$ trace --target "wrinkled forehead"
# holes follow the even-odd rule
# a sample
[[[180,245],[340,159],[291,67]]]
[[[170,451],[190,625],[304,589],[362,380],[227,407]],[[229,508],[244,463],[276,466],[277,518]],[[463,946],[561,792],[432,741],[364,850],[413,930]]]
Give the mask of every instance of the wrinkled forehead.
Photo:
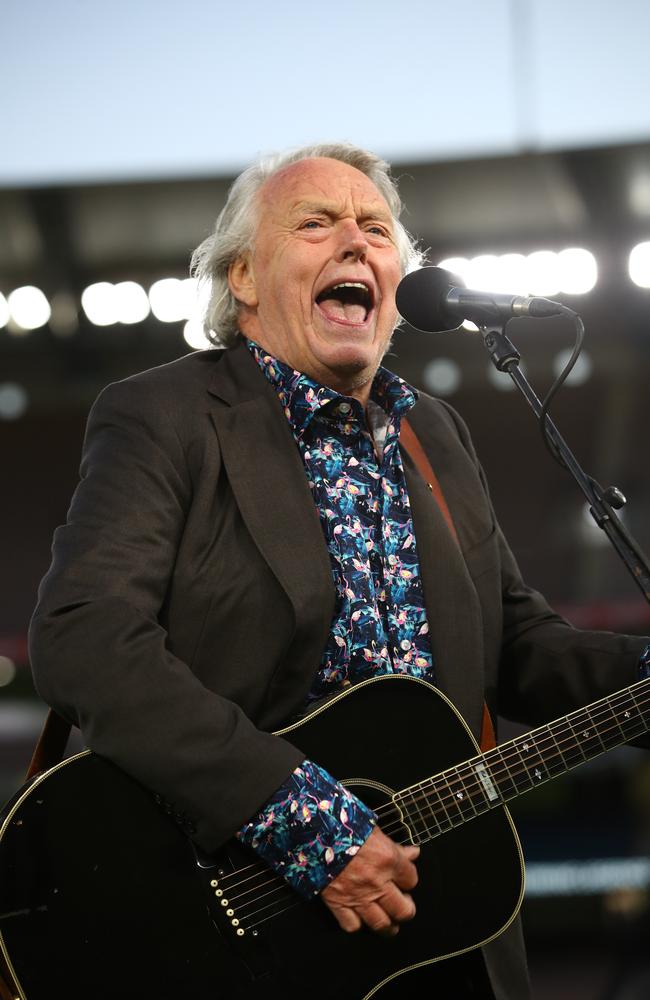
[[[304,205],[315,208],[319,205],[341,212],[351,208],[357,214],[381,216],[392,222],[392,213],[384,197],[369,177],[358,169],[340,161],[328,158],[311,158],[288,165],[273,175],[263,184],[258,193],[258,205],[262,216],[268,213],[275,216],[290,214]]]

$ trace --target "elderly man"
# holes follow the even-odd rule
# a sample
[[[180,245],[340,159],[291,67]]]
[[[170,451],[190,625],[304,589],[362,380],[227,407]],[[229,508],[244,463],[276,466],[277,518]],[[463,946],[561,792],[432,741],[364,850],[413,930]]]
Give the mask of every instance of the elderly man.
[[[345,932],[396,934],[405,921],[418,920],[411,892],[416,888],[418,849],[391,840],[364,802],[282,736],[271,734],[322,698],[360,680],[400,672],[433,682],[450,696],[479,738],[484,698],[492,711],[531,723],[542,722],[636,680],[644,640],[574,631],[525,585],[498,528],[467,430],[449,406],[419,394],[380,365],[397,321],[394,293],[401,276],[418,257],[399,221],[399,199],[386,165],[370,153],[343,144],[309,148],[253,166],[236,181],[213,234],[195,253],[196,272],[213,283],[206,329],[225,350],[206,350],[107,387],[90,415],[80,476],[67,524],[56,532],[52,567],[43,582],[31,630],[31,654],[38,690],[59,712],[79,725],[89,746],[167,800],[196,844],[210,853],[235,834],[301,896],[318,895]],[[437,987],[435,995],[520,1000],[529,994],[524,957],[517,922],[482,949],[398,977],[395,996],[406,997]],[[406,412],[442,485],[457,541],[398,435]],[[336,977],[336,955],[319,956],[315,940],[315,968],[327,957],[332,995],[348,996]]]

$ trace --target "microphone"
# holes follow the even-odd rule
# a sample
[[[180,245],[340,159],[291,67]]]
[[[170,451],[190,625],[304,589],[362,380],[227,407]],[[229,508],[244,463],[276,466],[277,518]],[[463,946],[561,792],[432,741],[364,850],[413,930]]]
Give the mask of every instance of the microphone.
[[[469,320],[480,326],[493,321],[520,316],[547,317],[561,314],[568,311],[563,304],[541,297],[530,297],[482,291],[468,290],[459,277],[442,268],[429,266],[409,273],[400,282],[396,291],[396,303],[400,316],[414,328],[423,332],[442,332],[456,328],[465,320]]]

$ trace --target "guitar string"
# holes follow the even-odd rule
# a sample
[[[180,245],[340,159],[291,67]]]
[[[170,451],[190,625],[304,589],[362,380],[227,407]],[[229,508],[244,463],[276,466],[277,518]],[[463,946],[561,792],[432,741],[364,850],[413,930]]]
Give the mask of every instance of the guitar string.
[[[257,893],[254,898],[244,903],[240,903],[238,908],[239,914],[247,906],[253,905],[269,896],[273,895],[285,887],[290,894],[295,896],[295,892],[291,888],[284,880],[280,879],[282,884],[261,894]],[[271,905],[275,905],[275,903],[269,903],[254,912],[256,913],[268,908]],[[273,884],[274,880],[270,880],[258,888],[262,888]],[[240,899],[249,892],[254,890],[249,890],[236,899]],[[251,916],[250,913],[245,916]],[[229,901],[234,903],[234,900]]]
[[[529,774],[529,770],[524,763],[522,752],[526,743],[530,742],[538,756],[555,746],[555,756],[565,762],[562,750],[574,748],[580,756],[574,757],[574,761],[583,762],[587,760],[576,734],[582,727],[570,725],[553,729],[551,724],[544,728],[544,735],[535,739],[528,733],[461,764],[449,769],[399,792],[396,797],[401,797],[406,792],[416,803],[428,797],[416,794],[433,788],[439,783],[444,783],[444,775],[458,773],[465,767],[467,775],[477,764],[484,763],[494,769],[494,764],[503,766],[511,778]],[[614,713],[604,708],[585,717],[583,709],[571,715],[575,717],[581,714],[584,726],[583,732],[589,732],[585,739],[597,739],[603,750],[614,749],[614,744],[609,749],[602,738],[618,730],[622,738],[616,743],[623,743],[646,731],[648,726],[637,703],[632,721],[634,725],[641,723],[642,729],[633,733],[629,720],[626,725],[629,732],[625,732]],[[598,729],[599,724],[598,717],[606,714],[608,722],[612,718],[609,726],[603,728],[594,735],[593,730]],[[523,769],[509,768],[508,764],[513,761],[518,765],[524,764]],[[446,802],[451,803],[452,797],[448,795]],[[535,760],[531,760],[531,767],[535,766]],[[571,770],[570,765],[561,770]],[[650,698],[641,701],[650,703]]]
[[[252,892],[259,892],[259,889],[264,888],[269,885],[276,884],[276,888],[268,891],[261,896],[257,895],[256,899],[261,899],[285,889],[288,899],[295,895],[286,882],[281,876],[271,873],[267,866],[260,864],[257,871],[243,880],[230,886],[231,889],[247,881],[258,876],[272,876],[260,884],[251,886],[244,892],[230,900],[233,904]],[[455,817],[456,823],[450,819],[446,809],[445,810],[449,824],[447,828],[441,828],[437,820],[433,811],[431,811],[431,818],[436,822],[437,830],[430,830],[421,813],[420,817],[425,827],[426,833],[426,837],[419,842],[426,842],[426,840],[436,836],[459,824],[458,821],[465,822],[474,818],[471,814],[468,815],[459,810],[458,816]],[[475,817],[486,812],[484,794],[478,782],[474,782],[475,787],[480,791],[479,805],[483,807],[480,813],[476,808],[472,800],[472,807]],[[395,805],[391,802],[376,810],[377,814],[388,811],[396,812]],[[393,829],[398,829],[407,825],[398,818],[397,823],[394,823],[392,827],[383,827],[384,832],[389,833]],[[404,810],[408,818],[412,820],[416,834],[421,835],[416,826],[417,821],[413,816],[409,816],[409,811],[405,808]],[[283,900],[278,899],[262,908],[266,909],[271,905],[275,905]],[[408,843],[411,839],[410,835],[398,843]],[[638,733],[628,734],[627,739],[632,739]],[[244,907],[255,901],[250,900],[246,903],[240,905]],[[249,917],[262,911],[259,910],[247,915]],[[525,767],[519,774],[528,772]],[[245,869],[241,869],[232,875],[238,874]],[[501,799],[494,804],[501,804]],[[644,727],[640,732],[646,731]],[[257,866],[246,866],[248,868]]]
[[[301,904],[303,900],[296,898],[296,894],[285,884],[267,895],[275,895],[276,897],[272,902],[268,903],[262,908],[256,909],[251,911],[240,919],[240,925],[243,930],[252,930],[265,922],[290,910]],[[262,913],[267,913],[262,919],[255,919],[261,917]],[[277,909],[278,905],[282,908]]]
[[[266,914],[265,919],[275,916],[284,911],[285,908],[302,903],[311,901],[300,896],[294,891],[287,887],[287,891],[274,890],[273,893],[274,898],[263,907],[250,909],[248,912],[241,913],[237,910],[238,921],[238,925],[247,930],[254,926],[253,921],[257,921],[262,914]],[[318,897],[314,896],[314,900]]]
[[[273,904],[269,904],[246,915],[244,920],[248,921],[259,916],[272,905],[282,904],[288,901],[288,905],[251,923],[239,923],[243,930],[251,931],[270,920],[287,912],[307,901],[302,899],[297,899],[295,894],[283,880],[280,880],[283,884],[278,888],[286,890],[284,898],[279,898],[275,900]],[[410,836],[405,839],[397,842],[403,844],[410,842]]]
[[[450,768],[440,774],[459,770],[464,766],[482,761],[490,763],[491,758],[500,757],[503,764],[517,758],[521,761],[521,752],[525,743],[530,742],[543,753],[546,744],[560,748],[557,737],[562,741],[566,734],[570,743],[575,745],[582,757],[586,759],[576,735],[577,730],[596,729],[598,714],[602,716],[606,713],[607,719],[611,715],[613,724],[596,734],[596,739],[617,729],[622,735],[620,742],[625,742],[639,734],[633,732],[625,733],[623,727],[614,714],[604,707],[597,713],[590,713],[587,718],[583,710],[573,713],[574,721],[579,721],[575,716],[582,714],[582,727],[569,725],[553,727],[553,723],[546,727],[541,727],[544,736],[534,739],[536,731],[529,732],[515,739],[475,757],[454,768]],[[441,774],[409,787],[417,790],[437,781]],[[634,722],[641,721],[644,729],[648,728],[639,711],[635,711]],[[602,740],[598,739],[605,750],[606,748]],[[593,735],[589,733],[588,739],[594,739]],[[568,747],[565,741],[561,746]]]
[[[305,901],[295,898],[295,893],[288,887],[286,881],[278,888],[287,890],[282,897],[278,897],[271,903],[267,903],[265,906],[253,911],[245,916],[246,924],[243,925],[245,930],[252,930],[271,919],[289,911]],[[252,919],[258,917],[272,906],[282,905],[284,902],[288,902],[289,906],[282,906],[282,909],[273,912],[252,923],[247,923]],[[397,841],[400,843],[406,843],[411,839],[407,837],[406,840]],[[274,893],[267,893],[264,895],[270,895]],[[645,728],[640,731],[646,731]],[[277,888],[274,892],[278,892]]]
[[[278,911],[269,915],[261,920],[255,922],[255,923],[246,925],[243,929],[246,930],[252,930],[271,919],[284,913],[308,901],[299,899],[292,901],[289,905]],[[253,914],[250,916],[257,916],[257,914]]]
[[[501,757],[496,762],[504,765],[507,772],[518,792],[527,790],[518,788],[515,779],[523,775],[529,776],[529,770],[525,765],[517,771],[513,771],[505,765],[505,756],[498,747],[493,750],[489,751],[487,755],[479,756],[456,767],[440,774],[417,785],[411,786],[414,790],[423,791],[428,788],[435,789],[437,783],[442,783],[448,793],[444,798],[439,789],[437,789],[437,795],[440,802],[447,813],[448,821],[451,821],[445,805],[454,805],[464,820],[471,818],[462,813],[457,797],[457,793],[453,790],[449,781],[444,779],[444,775],[448,773],[452,776],[452,781],[463,786],[464,791],[468,792],[471,806],[476,816],[478,814],[472,798],[473,791],[479,791],[479,805],[485,805],[485,795],[480,781],[476,778],[473,765],[483,762],[486,756],[492,755],[496,758]],[[235,888],[260,874],[269,872],[269,868],[262,863],[258,866],[254,864],[246,866],[224,877],[221,884],[228,878],[239,875],[243,872],[252,868],[257,868],[257,871],[246,878],[228,886],[229,890]],[[530,734],[526,734],[507,744],[504,744],[504,748],[512,747],[514,751],[510,759],[519,759],[519,764],[523,764],[520,748],[515,744],[519,741],[525,742],[527,736],[530,740]],[[551,732],[548,736],[544,735],[544,742],[551,746],[556,745],[557,757],[562,759],[563,767],[561,772],[572,768],[567,768],[565,759],[561,752],[560,746]],[[378,808],[375,812],[379,816],[384,813],[397,811],[395,804],[392,802]],[[430,802],[426,794],[417,796],[410,792],[409,796],[416,805],[419,801]],[[396,822],[390,827],[381,827],[388,834],[394,829],[398,829],[402,822],[398,817]],[[411,818],[407,804],[403,797],[404,792],[397,793],[406,814]],[[603,736],[614,729],[624,732],[622,727],[618,724],[603,731]],[[645,730],[646,726],[638,733],[625,734],[625,741],[633,738]],[[422,815],[421,819],[429,835],[432,833]],[[465,783],[468,777],[472,779],[472,786],[470,791]],[[413,822],[416,827],[416,833],[418,833],[417,826],[418,818],[413,816]],[[535,743],[535,747],[540,747],[540,753],[544,751],[540,744]],[[576,715],[585,712],[581,709],[572,714]],[[591,719],[595,722],[595,714],[590,714]],[[431,812],[432,817],[435,821],[435,813]],[[584,755],[581,750],[580,753],[584,761]],[[438,832],[442,832],[438,823]],[[575,731],[570,734],[575,738]],[[601,741],[603,749],[607,749]],[[465,767],[465,775],[461,772]],[[277,876],[285,884],[281,876]],[[250,887],[246,892],[253,891]],[[530,788],[537,786],[533,783]],[[549,768],[544,765],[547,772]],[[533,761],[530,766],[535,766]],[[575,747],[579,749],[579,743]]]
[[[473,781],[474,789],[478,789],[479,793],[479,806],[483,806],[480,813],[477,809],[472,798],[472,794],[470,791],[470,803],[474,816],[463,811],[455,801],[449,795],[446,801],[453,801],[458,810],[458,814],[454,816],[454,820],[451,819],[447,810],[444,806],[448,825],[441,828],[440,824],[437,819],[433,810],[429,810],[431,818],[436,824],[438,830],[431,830],[425,818],[420,811],[420,821],[411,812],[410,816],[405,802],[403,803],[405,812],[408,819],[410,819],[415,829],[417,836],[421,838],[421,833],[417,827],[417,823],[421,821],[426,831],[426,839],[430,839],[432,836],[436,836],[452,828],[456,825],[461,825],[457,822],[460,818],[461,823],[465,822],[485,812],[485,799],[483,791],[477,781]],[[285,881],[278,875],[272,874],[267,867],[262,863],[258,866],[247,866],[247,870],[252,867],[257,867],[257,871],[253,875],[249,875],[246,879],[232,885],[229,887],[232,889],[246,881],[250,881],[251,878],[269,876],[263,883],[249,887],[243,894],[233,898],[233,902],[252,892],[264,887],[275,882],[277,885],[277,890],[269,890],[269,893],[263,894],[266,896],[275,891],[286,888],[290,894],[292,892]],[[388,834],[393,830],[405,825],[398,817],[397,822],[393,823],[392,827],[383,827],[384,831]],[[383,812],[387,809],[394,812],[397,810],[392,802],[378,809],[377,813]],[[528,770],[524,767],[522,771],[517,772],[516,777],[523,773],[528,774]],[[626,739],[634,738],[637,733],[630,733],[626,735]],[[451,794],[454,794],[448,782],[445,782]],[[240,869],[232,875],[240,874],[244,869]],[[458,776],[455,781],[462,781],[462,777]],[[501,798],[493,804],[501,804]],[[438,796],[443,802],[441,794],[438,790]],[[408,836],[405,842],[411,840]],[[564,765],[565,763],[564,758],[562,758]],[[645,731],[645,727],[640,732]],[[549,772],[549,777],[553,776]],[[517,787],[514,781],[512,783]],[[621,729],[622,732],[622,727],[616,727]],[[563,766],[563,770],[567,769]],[[548,768],[544,769],[548,772]],[[592,714],[592,719],[595,717]],[[518,793],[521,790],[517,789]]]
[[[258,862],[243,868],[237,869],[229,875],[223,876],[218,880],[218,885],[230,894],[230,890],[234,889],[242,885],[261,874],[269,873],[269,867],[262,862]],[[243,872],[247,871],[251,868],[257,869],[252,873],[239,881],[229,885],[225,885],[227,879],[237,876]],[[248,888],[245,892],[251,891]]]
[[[277,905],[288,901],[289,905],[281,909],[269,914],[265,917],[252,923],[247,923],[243,924],[240,920],[240,926],[245,930],[251,931],[270,920],[308,901],[300,898],[296,899],[296,894],[287,884],[284,880],[280,880],[283,884],[278,887],[275,891],[286,889],[285,898],[278,898],[273,903],[247,914],[244,920],[250,920],[257,917],[272,905]],[[410,840],[410,836],[405,839],[397,842],[401,844],[407,844]]]
[[[446,805],[454,805],[456,809],[460,809],[453,786],[457,787],[470,778],[472,790],[480,790],[479,803],[485,797],[485,791],[475,773],[475,768],[482,763],[491,768],[487,777],[494,777],[497,783],[508,778],[518,794],[537,786],[531,777],[531,770],[541,763],[549,778],[556,776],[587,760],[573,729],[566,729],[569,739],[562,741],[559,726],[555,733],[549,728],[548,733],[541,739],[532,741],[529,733],[484,754],[397,793],[394,799],[407,805],[406,795],[417,805],[421,802],[429,803],[429,793],[432,789],[447,813]],[[625,738],[617,739],[617,745],[625,742],[646,731],[648,727],[639,712],[634,718],[635,731],[627,724],[628,732],[624,733],[623,728],[614,717],[614,724],[602,729],[597,737],[601,748],[598,753],[615,748],[612,744],[609,748],[601,737],[607,738],[608,734],[617,730]],[[550,748],[555,750],[553,756],[556,762],[562,762],[561,770],[555,775],[551,774],[553,760],[549,759],[547,763],[535,760]],[[534,752],[526,764],[524,761],[524,743],[531,741]],[[561,752],[568,747],[575,752],[571,763],[567,765],[567,756]],[[531,783],[522,787],[516,782],[523,774]],[[589,728],[593,730],[597,715],[594,711],[590,716]],[[588,738],[593,741],[594,737],[590,731]],[[516,767],[508,766],[514,759]],[[641,729],[637,728],[640,721]]]

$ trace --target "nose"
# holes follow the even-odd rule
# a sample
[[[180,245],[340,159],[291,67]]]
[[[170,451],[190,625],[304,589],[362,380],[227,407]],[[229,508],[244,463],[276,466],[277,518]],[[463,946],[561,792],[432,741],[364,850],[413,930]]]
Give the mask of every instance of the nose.
[[[365,232],[360,229],[356,221],[347,219],[343,224],[341,228],[341,233],[336,258],[339,262],[348,261],[358,261],[365,262],[368,249],[368,243]]]

